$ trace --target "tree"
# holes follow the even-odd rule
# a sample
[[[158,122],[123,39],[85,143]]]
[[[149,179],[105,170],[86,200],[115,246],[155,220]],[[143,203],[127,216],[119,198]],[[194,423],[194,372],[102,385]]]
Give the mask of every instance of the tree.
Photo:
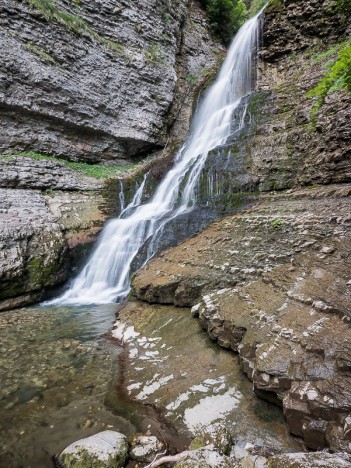
[[[202,3],[205,7],[211,25],[213,29],[223,40],[227,45],[234,35],[246,19],[247,15],[247,10],[243,0],[202,0]]]

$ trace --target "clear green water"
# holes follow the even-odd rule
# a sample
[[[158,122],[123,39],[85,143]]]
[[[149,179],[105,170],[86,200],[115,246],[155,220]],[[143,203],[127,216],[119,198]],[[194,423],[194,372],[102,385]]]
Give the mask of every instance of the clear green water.
[[[110,329],[115,318],[116,305],[103,306],[85,307],[28,308],[0,314],[1,355],[0,360],[0,466],[5,468],[20,467],[31,467],[36,468],[53,466],[51,457],[74,440],[91,435],[106,428],[113,428],[128,435],[141,429],[146,416],[138,406],[123,401],[118,395],[118,362],[124,350],[108,339],[100,336]],[[109,409],[104,403],[107,397],[113,401],[113,408]],[[127,413],[128,418],[118,415]]]
[[[115,321],[116,305],[81,307],[32,307],[0,314],[0,468],[53,467],[52,457],[75,440],[86,437],[105,429],[113,429],[128,435],[150,429],[153,434],[165,439],[172,450],[180,451],[186,447],[190,435],[185,423],[187,414],[196,419],[203,410],[202,406],[211,395],[215,402],[222,392],[235,391],[239,396],[238,404],[227,414],[237,440],[261,441],[286,449],[296,449],[296,442],[289,437],[280,410],[261,401],[253,394],[251,384],[241,373],[236,356],[213,343],[201,329],[198,321],[192,318],[188,309],[132,303],[121,311],[121,318],[129,323],[126,327],[135,327],[139,334],[122,345],[107,334]],[[202,388],[209,380],[216,382],[213,388]],[[217,382],[218,377],[227,383],[228,388]],[[137,396],[141,392],[147,393],[147,398]]]

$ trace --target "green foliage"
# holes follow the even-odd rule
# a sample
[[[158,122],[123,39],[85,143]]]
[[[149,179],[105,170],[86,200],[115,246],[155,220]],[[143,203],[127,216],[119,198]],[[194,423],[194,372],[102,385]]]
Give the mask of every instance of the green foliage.
[[[225,43],[229,43],[232,38],[247,17],[247,10],[243,0],[202,0],[206,10],[211,26],[215,32],[222,38]]]
[[[219,35],[227,45],[244,22],[249,18],[253,16],[261,10],[267,2],[267,0],[199,0],[206,10],[209,21],[215,33]],[[271,0],[271,3],[277,3],[281,4],[281,0]]]
[[[194,75],[190,74],[186,76],[186,82],[190,84],[191,86],[195,85],[197,81],[197,77]]]
[[[350,38],[340,50],[339,50],[337,58],[332,62],[330,64],[326,73],[314,88],[307,93],[307,97],[311,98],[313,97],[317,98],[312,110],[312,117],[315,117],[317,112],[323,105],[328,94],[340,90],[345,90],[351,93],[351,40]]]
[[[26,43],[26,47],[34,53],[39,58],[44,61],[52,63],[55,63],[55,59],[44,50],[37,46],[33,43],[30,41]]]
[[[343,41],[345,42],[339,43],[324,51],[313,56],[312,59],[312,63],[315,64],[321,63],[333,56],[338,52],[346,45],[347,45],[347,41]]]
[[[54,1],[50,0],[28,0],[30,5],[41,13],[48,22],[55,21],[59,22],[78,35],[82,35],[84,34],[94,39],[115,51],[122,52],[123,48],[121,45],[100,35],[81,17],[58,9],[55,5]]]
[[[264,6],[267,2],[267,0],[251,0],[249,9],[248,10],[248,17],[251,17],[257,14]]]
[[[349,13],[351,9],[351,0],[334,0],[334,10],[344,13]]]
[[[31,152],[16,152],[12,155],[0,155],[0,159],[10,159],[14,156],[18,156],[27,157],[33,159],[42,160],[46,160],[60,163],[65,165],[71,169],[75,171],[79,172],[86,176],[91,177],[98,179],[104,179],[113,177],[117,176],[120,172],[125,171],[131,169],[136,166],[132,164],[123,166],[108,166],[97,164],[91,164],[79,162],[73,162],[39,153]]]
[[[279,218],[274,220],[271,223],[271,227],[275,228],[276,229],[281,228],[283,224],[283,223]]]

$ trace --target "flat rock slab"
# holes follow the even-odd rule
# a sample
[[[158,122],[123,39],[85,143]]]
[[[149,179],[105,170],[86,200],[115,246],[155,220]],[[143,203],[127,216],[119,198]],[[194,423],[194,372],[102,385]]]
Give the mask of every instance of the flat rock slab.
[[[226,426],[237,439],[265,445],[272,445],[278,449],[287,450],[300,450],[297,444],[287,436],[285,423],[280,410],[256,397],[252,390],[251,384],[242,373],[236,356],[221,349],[210,341],[200,326],[198,321],[191,317],[190,309],[153,305],[137,301],[125,304],[119,311],[119,318],[112,333],[113,337],[124,342],[125,350],[125,357],[123,361],[125,392],[130,398],[156,407],[162,411],[165,418],[178,430],[190,436],[197,435],[200,429],[208,429],[211,424],[225,420]],[[226,451],[226,440],[219,444]]]

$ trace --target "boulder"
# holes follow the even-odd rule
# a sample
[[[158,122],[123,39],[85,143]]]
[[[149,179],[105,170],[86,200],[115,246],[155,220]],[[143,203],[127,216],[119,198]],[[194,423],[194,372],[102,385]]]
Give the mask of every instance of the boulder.
[[[143,462],[152,462],[157,454],[161,452],[164,448],[164,444],[158,440],[155,436],[137,435],[132,438],[131,442],[131,446],[129,454],[131,459],[136,461]]]
[[[76,441],[63,450],[56,459],[63,468],[78,468],[92,466],[95,468],[117,468],[123,466],[128,458],[128,447],[127,438],[122,434],[115,431],[107,430],[89,437]]]

